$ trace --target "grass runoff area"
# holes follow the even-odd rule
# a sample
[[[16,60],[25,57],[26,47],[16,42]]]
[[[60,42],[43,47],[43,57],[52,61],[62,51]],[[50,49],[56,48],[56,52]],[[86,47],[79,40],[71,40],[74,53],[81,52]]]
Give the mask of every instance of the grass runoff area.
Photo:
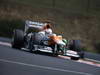
[[[67,39],[71,40],[74,39],[79,39],[82,41],[84,49],[85,50],[92,52],[100,53],[100,1],[98,0],[0,0],[0,36],[11,37],[13,32],[13,29],[19,28],[20,29],[24,29],[25,20],[40,21],[49,21],[53,23],[53,31],[58,34],[60,34]]]

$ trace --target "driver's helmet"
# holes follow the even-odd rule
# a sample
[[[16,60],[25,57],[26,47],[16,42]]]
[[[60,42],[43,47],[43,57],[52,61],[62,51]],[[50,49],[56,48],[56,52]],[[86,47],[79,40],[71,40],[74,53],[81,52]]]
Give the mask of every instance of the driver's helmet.
[[[52,34],[52,30],[50,29],[46,29],[45,32],[46,35]]]

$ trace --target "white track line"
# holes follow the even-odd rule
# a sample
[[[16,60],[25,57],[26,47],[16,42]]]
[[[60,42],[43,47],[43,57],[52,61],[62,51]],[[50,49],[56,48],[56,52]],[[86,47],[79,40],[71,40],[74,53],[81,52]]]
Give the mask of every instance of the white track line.
[[[19,62],[12,61],[4,59],[0,59],[1,62],[4,62],[14,64],[22,65],[26,66],[39,68],[44,69],[52,70],[56,71],[67,72],[78,74],[85,75],[93,75],[91,74],[82,72],[72,71],[63,69],[50,67],[37,65],[30,64]]]
[[[10,43],[0,41],[0,45],[8,46],[12,46],[11,45]]]
[[[78,62],[87,64],[95,66],[100,67],[100,64],[97,64],[97,63],[85,60],[78,60]]]
[[[100,67],[100,64],[99,63],[96,63],[97,61],[96,60],[94,61],[92,59],[90,59],[90,62],[89,59],[88,60],[83,60],[83,59],[81,59],[75,62],[85,63],[84,64],[92,65],[97,67]],[[58,57],[63,58],[63,59],[70,59],[70,57],[67,56],[61,56],[60,54]],[[98,62],[99,62],[99,61]]]
[[[100,63],[100,61],[92,59],[86,58],[84,59],[87,60],[92,61]]]

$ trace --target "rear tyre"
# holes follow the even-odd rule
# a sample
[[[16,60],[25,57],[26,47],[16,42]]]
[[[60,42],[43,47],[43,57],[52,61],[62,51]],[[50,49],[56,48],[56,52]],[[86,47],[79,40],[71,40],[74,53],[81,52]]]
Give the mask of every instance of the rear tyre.
[[[12,48],[21,49],[23,47],[24,43],[24,34],[22,30],[17,29],[13,31],[15,32],[14,33],[12,39]]]

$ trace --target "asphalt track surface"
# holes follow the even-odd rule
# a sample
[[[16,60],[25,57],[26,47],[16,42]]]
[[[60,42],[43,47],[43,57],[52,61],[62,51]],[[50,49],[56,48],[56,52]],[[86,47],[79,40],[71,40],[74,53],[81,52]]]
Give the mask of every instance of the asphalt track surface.
[[[8,46],[0,45],[0,75],[100,75],[100,67],[98,67],[82,63],[71,60],[65,59],[54,57],[53,57],[48,53],[39,52],[37,53],[29,53],[28,51],[22,50],[14,49]]]

